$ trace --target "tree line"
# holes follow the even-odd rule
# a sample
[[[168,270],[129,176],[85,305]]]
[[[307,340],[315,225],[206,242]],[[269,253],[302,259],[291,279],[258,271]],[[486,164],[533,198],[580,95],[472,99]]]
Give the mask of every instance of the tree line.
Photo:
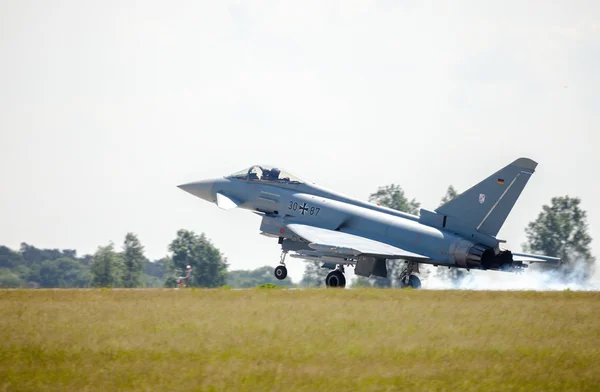
[[[16,288],[20,287],[39,288],[81,288],[104,287],[121,288],[176,287],[177,278],[184,275],[185,267],[189,264],[192,268],[191,285],[199,287],[215,287],[228,286],[238,288],[254,287],[263,284],[276,284],[280,286],[294,286],[291,280],[279,281],[273,276],[273,266],[265,266],[252,270],[230,270],[227,260],[217,247],[202,233],[198,235],[192,231],[181,229],[176,233],[176,237],[168,246],[170,254],[160,259],[150,260],[144,255],[144,247],[136,234],[128,232],[119,248],[113,243],[99,247],[94,254],[78,256],[75,249],[41,249],[23,242],[18,250],[13,250],[5,246],[0,246],[0,288]]]
[[[23,242],[17,251],[0,245],[0,287],[40,287],[44,288],[91,287],[120,287],[127,288],[150,287],[176,287],[177,276],[183,276],[186,265],[192,266],[191,286],[214,287],[228,286],[236,288],[254,287],[261,284],[275,284],[279,286],[291,286],[314,287],[324,285],[324,279],[329,270],[322,268],[319,263],[307,261],[301,282],[295,283],[288,279],[280,281],[273,276],[273,266],[265,266],[250,270],[229,270],[228,260],[204,233],[199,234],[182,228],[168,246],[169,255],[157,260],[149,260],[144,253],[144,247],[136,234],[128,232],[119,247],[113,243],[99,247],[94,254],[78,256],[75,249],[41,249]],[[578,197],[561,196],[552,198],[549,205],[544,205],[536,219],[528,224],[525,231],[528,240],[522,246],[525,252],[537,253],[561,257],[565,262],[557,271],[565,280],[585,281],[593,272],[595,260],[591,252],[591,238],[588,232],[587,213],[580,208],[581,201]],[[419,215],[420,203],[414,199],[409,199],[400,185],[393,184],[377,188],[369,197],[368,201],[415,215]],[[371,278],[357,277],[354,286],[394,287],[402,267],[402,261],[388,260],[388,278]],[[457,282],[467,273],[464,269],[421,266],[421,275],[434,274],[441,278]],[[458,196],[454,187],[449,186],[445,195],[440,201],[440,205]]]

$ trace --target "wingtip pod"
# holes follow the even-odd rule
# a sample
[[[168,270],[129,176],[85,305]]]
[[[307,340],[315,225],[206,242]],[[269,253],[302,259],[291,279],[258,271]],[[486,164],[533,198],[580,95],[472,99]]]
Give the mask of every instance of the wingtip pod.
[[[515,261],[522,261],[532,263],[544,263],[559,266],[563,264],[563,260],[561,258],[549,256],[533,254],[523,253],[512,253],[513,259]]]
[[[529,158],[523,157],[517,159],[511,164],[519,167],[521,167],[520,168],[529,170],[534,171],[538,164],[537,162]]]

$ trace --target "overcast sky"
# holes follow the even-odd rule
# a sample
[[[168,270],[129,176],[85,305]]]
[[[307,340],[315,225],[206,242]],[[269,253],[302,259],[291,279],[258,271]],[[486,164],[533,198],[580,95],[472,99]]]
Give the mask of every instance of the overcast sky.
[[[150,258],[163,257],[178,228],[204,232],[227,257],[233,269],[277,264],[280,251],[276,241],[257,234],[261,218],[246,211],[224,211],[175,187],[180,183],[230,174],[256,163],[273,163],[325,186],[364,200],[381,185],[397,183],[427,208],[436,208],[449,183],[462,191],[518,157],[527,156],[540,164],[499,234],[516,251],[525,240],[524,228],[555,195],[580,196],[588,217],[596,257],[600,251],[600,153],[600,3],[596,1],[451,1],[319,1],[273,2],[143,1],[0,1],[0,243],[17,249],[21,241],[48,248],[76,248],[81,255],[111,241],[120,246],[127,231],[137,232]],[[299,259],[287,263],[292,279],[300,278],[303,265]]]

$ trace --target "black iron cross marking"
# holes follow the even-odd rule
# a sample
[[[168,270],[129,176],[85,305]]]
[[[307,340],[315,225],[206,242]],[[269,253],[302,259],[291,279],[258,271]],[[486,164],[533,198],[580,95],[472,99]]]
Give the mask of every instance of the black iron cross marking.
[[[300,210],[302,215],[304,215],[308,210],[307,206],[306,208],[306,203],[303,204],[303,205],[299,207],[299,211]]]

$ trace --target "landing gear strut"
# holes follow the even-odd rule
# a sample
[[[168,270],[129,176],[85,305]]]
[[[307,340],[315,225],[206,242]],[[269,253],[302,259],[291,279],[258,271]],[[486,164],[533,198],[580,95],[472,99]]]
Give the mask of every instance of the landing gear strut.
[[[284,280],[287,276],[287,269],[285,265],[285,257],[287,253],[287,252],[283,251],[281,255],[280,261],[280,265],[275,268],[274,273],[275,277],[279,280]]]
[[[335,269],[328,273],[325,279],[326,287],[336,287],[345,288],[346,280],[344,274],[344,269],[343,265],[338,265]]]
[[[418,273],[418,263],[407,261],[405,268],[401,271],[399,279],[400,283],[400,287],[404,288],[409,287],[414,288],[412,289],[417,289],[421,288],[421,281],[416,275],[412,275],[413,271],[414,272]]]

